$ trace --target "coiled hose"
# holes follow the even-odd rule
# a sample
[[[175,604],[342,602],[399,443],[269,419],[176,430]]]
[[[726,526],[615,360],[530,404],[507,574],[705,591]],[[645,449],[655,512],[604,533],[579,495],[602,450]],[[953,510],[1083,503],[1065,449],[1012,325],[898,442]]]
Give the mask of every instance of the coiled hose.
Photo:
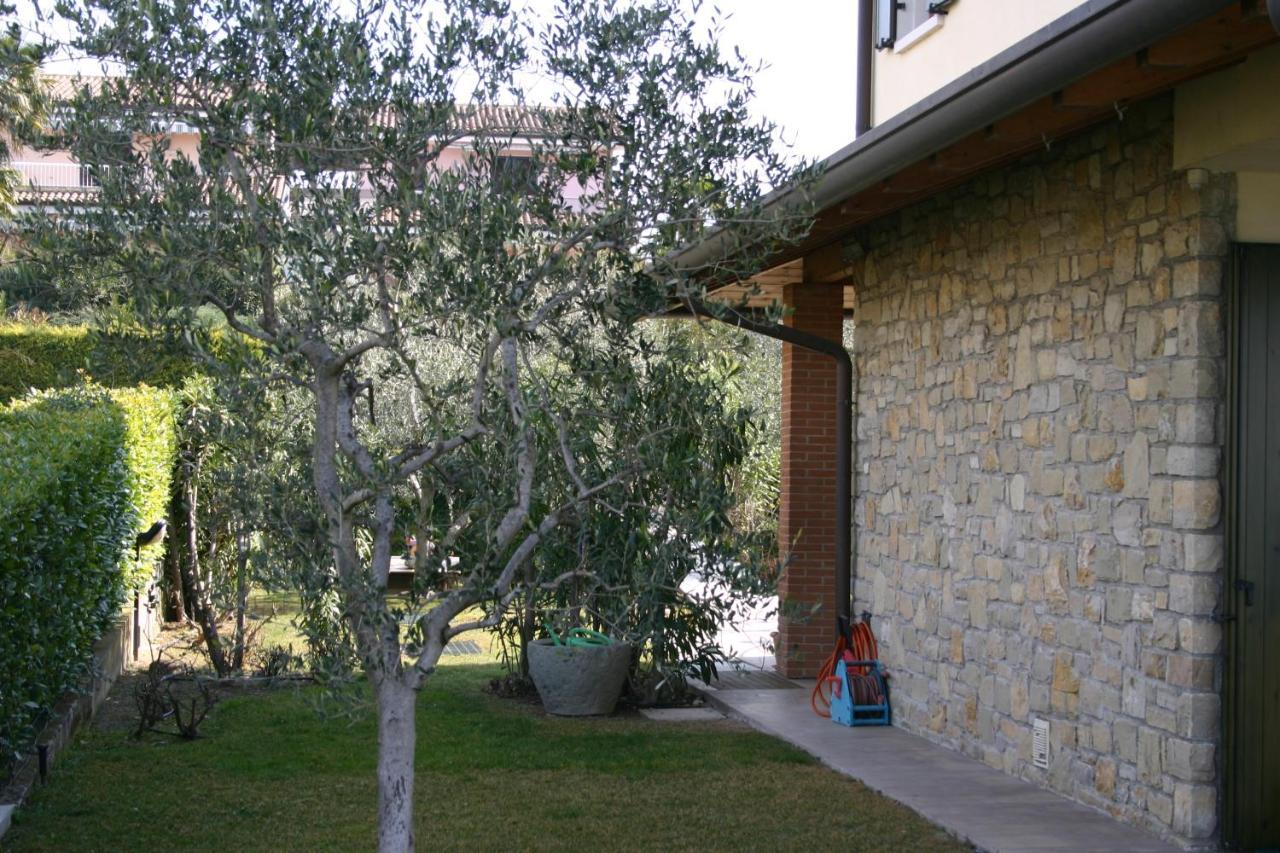
[[[852,660],[865,661],[878,660],[878,645],[869,623],[864,620],[851,625],[850,639],[842,633],[838,638],[836,646],[821,667],[811,697],[811,707],[816,714],[822,717],[830,717],[830,697],[835,686],[839,681],[835,675],[836,666],[848,651]],[[856,674],[865,676],[867,667],[855,667]]]

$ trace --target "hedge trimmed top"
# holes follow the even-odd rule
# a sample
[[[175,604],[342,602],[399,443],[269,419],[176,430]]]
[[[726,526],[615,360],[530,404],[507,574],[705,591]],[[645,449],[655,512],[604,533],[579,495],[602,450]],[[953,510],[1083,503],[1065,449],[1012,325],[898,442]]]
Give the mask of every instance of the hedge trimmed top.
[[[162,387],[178,387],[186,377],[198,371],[196,365],[186,353],[156,337],[96,330],[80,325],[0,323],[0,404],[22,396],[32,389],[41,390],[77,384],[80,372],[96,384],[109,388],[120,388],[146,384]]]

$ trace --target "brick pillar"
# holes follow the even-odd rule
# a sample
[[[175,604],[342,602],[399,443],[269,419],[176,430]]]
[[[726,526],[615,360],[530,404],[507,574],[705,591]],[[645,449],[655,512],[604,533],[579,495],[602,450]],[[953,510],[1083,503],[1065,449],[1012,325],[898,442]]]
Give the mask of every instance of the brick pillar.
[[[782,380],[780,546],[784,557],[790,548],[790,561],[780,584],[780,627],[776,653],[780,672],[789,677],[814,677],[823,659],[829,654],[835,638],[836,422],[836,368],[832,358],[784,343]],[[843,287],[827,284],[794,284],[785,287],[785,304],[794,311],[786,321],[789,326],[838,342],[842,339]]]

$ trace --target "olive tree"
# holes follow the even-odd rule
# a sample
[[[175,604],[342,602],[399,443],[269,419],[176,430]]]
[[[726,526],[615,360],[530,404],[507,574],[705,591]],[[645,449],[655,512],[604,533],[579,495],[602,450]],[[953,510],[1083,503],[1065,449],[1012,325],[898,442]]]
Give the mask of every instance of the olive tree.
[[[625,510],[632,480],[657,467],[682,477],[718,476],[697,454],[697,437],[743,427],[721,401],[678,389],[686,351],[642,323],[683,299],[697,298],[709,278],[750,274],[755,258],[807,227],[802,212],[772,212],[761,203],[762,189],[796,178],[796,169],[772,149],[773,128],[749,117],[750,69],[677,0],[565,0],[533,24],[501,0],[71,0],[60,7],[75,27],[75,48],[123,70],[123,75],[85,84],[61,126],[63,139],[101,184],[100,203],[44,218],[38,245],[58,246],[59,263],[111,264],[130,280],[135,301],[152,316],[197,329],[197,312],[213,309],[271,365],[266,379],[305,395],[309,414],[296,430],[306,450],[312,492],[303,503],[317,512],[308,588],[338,612],[375,694],[378,718],[379,847],[388,852],[413,848],[414,699],[453,636],[497,622],[531,584],[546,589],[592,572],[590,565],[539,576],[535,554],[593,509]],[[419,521],[429,533],[412,596],[391,603],[386,593],[395,542],[397,497],[410,487],[433,498]],[[739,248],[733,268],[678,268],[669,259],[674,248],[722,227]],[[180,127],[199,134],[198,152],[177,151],[171,132]],[[457,584],[435,578],[449,565],[462,574]]]

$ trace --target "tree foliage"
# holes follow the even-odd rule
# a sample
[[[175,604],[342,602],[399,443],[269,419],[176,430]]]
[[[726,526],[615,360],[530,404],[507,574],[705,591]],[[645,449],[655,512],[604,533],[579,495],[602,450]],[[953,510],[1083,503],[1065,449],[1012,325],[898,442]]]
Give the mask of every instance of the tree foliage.
[[[0,15],[9,19],[0,30],[0,219],[11,217],[21,177],[7,165],[11,157],[11,141],[16,137],[29,136],[40,127],[45,115],[46,99],[36,76],[41,62],[47,53],[47,44],[24,41],[22,30],[14,15],[15,7],[12,3],[0,2]]]
[[[127,74],[82,89],[64,125],[63,140],[101,183],[100,206],[31,220],[33,249],[56,250],[63,264],[109,265],[130,280],[138,307],[183,328],[211,305],[229,326],[262,346],[265,387],[289,389],[307,403],[291,464],[310,481],[309,493],[290,502],[295,517],[272,532],[292,541],[312,614],[341,618],[334,650],[352,650],[373,683],[379,710],[380,847],[390,851],[412,847],[413,698],[453,636],[497,622],[525,591],[598,576],[607,563],[635,573],[620,535],[642,539],[652,561],[690,560],[695,547],[727,547],[723,470],[740,452],[741,418],[707,389],[689,385],[694,350],[643,322],[681,299],[701,296],[707,276],[745,277],[773,244],[804,232],[807,211],[765,208],[760,191],[799,177],[772,148],[773,128],[749,118],[750,67],[723,50],[678,1],[563,0],[548,20],[526,25],[502,0],[374,0],[82,0],[65,5],[81,51],[119,64]],[[394,509],[409,489],[430,497],[419,516],[421,560],[412,595],[392,602],[385,593],[398,524]],[[679,267],[671,250],[723,228],[734,266]],[[172,151],[165,130],[180,121],[200,134],[195,160]],[[585,539],[582,566],[565,573],[548,555]],[[532,79],[548,89],[550,103],[536,106],[526,89]],[[456,565],[461,581],[446,584],[446,569]]]

